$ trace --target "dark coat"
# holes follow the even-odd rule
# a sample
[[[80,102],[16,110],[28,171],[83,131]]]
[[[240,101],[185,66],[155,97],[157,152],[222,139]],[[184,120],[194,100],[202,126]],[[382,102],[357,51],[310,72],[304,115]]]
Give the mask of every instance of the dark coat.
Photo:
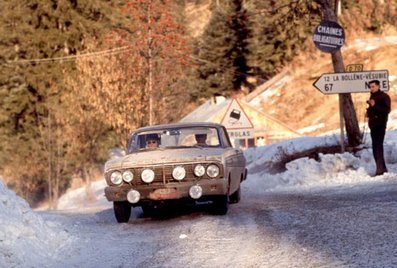
[[[388,119],[388,114],[390,113],[391,107],[391,101],[389,96],[385,93],[379,90],[380,91],[374,92],[376,93],[371,93],[370,99],[372,99],[375,101],[375,105],[367,108],[368,124],[370,129],[378,127],[386,128],[387,123]]]

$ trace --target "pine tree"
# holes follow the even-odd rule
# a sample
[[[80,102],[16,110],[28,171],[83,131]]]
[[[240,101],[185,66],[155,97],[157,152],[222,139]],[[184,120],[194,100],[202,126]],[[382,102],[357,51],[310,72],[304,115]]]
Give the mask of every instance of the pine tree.
[[[208,97],[216,94],[227,95],[231,95],[239,91],[241,87],[248,85],[247,78],[249,68],[246,61],[247,45],[246,41],[249,34],[246,24],[246,19],[245,10],[241,0],[236,0],[225,3],[213,3],[212,10],[212,16],[199,44],[198,55],[196,60],[198,66],[196,76],[197,82],[196,91],[192,93],[193,98]]]
[[[66,145],[62,139],[62,122],[58,117],[65,106],[61,103],[62,94],[67,91],[62,82],[62,74],[65,69],[71,71],[75,68],[72,61],[56,62],[28,61],[32,59],[60,57],[74,54],[84,49],[84,38],[89,36],[94,37],[100,36],[102,31],[108,27],[117,27],[117,23],[122,21],[122,17],[113,4],[94,0],[81,2],[61,0],[57,1],[30,1],[8,0],[0,2],[2,13],[0,20],[0,96],[0,114],[3,115],[0,122],[1,135],[0,144],[2,151],[0,159],[0,166],[7,182],[14,185],[17,192],[25,196],[28,200],[35,202],[43,198],[43,193],[52,201],[52,196],[56,185],[68,184],[57,181],[67,175],[63,164],[66,156]]]
[[[289,1],[285,0],[279,1],[266,1],[256,0],[249,6],[248,10],[250,28],[252,32],[248,47],[249,51],[248,61],[249,65],[253,67],[255,76],[262,82],[268,79],[274,75],[284,66],[289,63],[298,52],[305,49],[307,41],[315,24],[317,24],[321,18],[317,4],[311,1]]]

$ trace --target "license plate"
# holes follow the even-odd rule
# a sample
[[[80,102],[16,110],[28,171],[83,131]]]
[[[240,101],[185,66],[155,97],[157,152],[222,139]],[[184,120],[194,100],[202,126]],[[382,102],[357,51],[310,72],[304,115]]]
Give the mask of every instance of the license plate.
[[[160,188],[162,189],[157,189],[150,193],[149,197],[154,200],[175,199],[176,199],[180,196],[179,195],[178,191],[174,188]]]

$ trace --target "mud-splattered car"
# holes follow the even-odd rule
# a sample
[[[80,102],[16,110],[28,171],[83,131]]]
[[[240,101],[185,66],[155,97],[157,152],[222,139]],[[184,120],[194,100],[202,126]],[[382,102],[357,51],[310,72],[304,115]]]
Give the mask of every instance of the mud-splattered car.
[[[131,212],[131,207],[141,206],[144,213],[149,215],[161,203],[177,201],[185,202],[194,201],[210,201],[212,213],[222,215],[227,213],[229,203],[237,203],[240,199],[240,183],[247,178],[246,161],[242,151],[232,147],[225,127],[219,124],[207,123],[181,123],[179,124],[160,125],[141,128],[132,133],[128,143],[128,150],[125,156],[109,161],[105,164],[105,178],[108,185],[105,189],[105,195],[108,201],[113,202],[115,216],[118,222],[128,222]]]

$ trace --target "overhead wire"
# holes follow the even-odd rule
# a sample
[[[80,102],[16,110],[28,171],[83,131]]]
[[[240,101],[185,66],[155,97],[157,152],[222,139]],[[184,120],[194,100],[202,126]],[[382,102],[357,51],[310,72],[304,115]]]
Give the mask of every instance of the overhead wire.
[[[80,58],[89,58],[96,57],[113,55],[125,52],[133,49],[133,45],[129,45],[125,46],[119,47],[93,52],[89,52],[82,54],[64,56],[48,58],[24,59],[9,61],[7,61],[1,65],[11,66],[17,64],[30,64],[49,63],[62,62],[60,63],[68,62],[72,62]],[[262,9],[256,12],[246,12],[247,15],[262,15],[260,14],[275,12],[274,10]],[[198,58],[194,56],[190,56],[191,59],[202,62],[206,63],[210,63],[212,62],[202,59]],[[293,1],[294,2],[280,6],[276,10],[279,10],[289,6],[294,3],[298,3],[300,0]],[[233,70],[233,73],[244,76],[248,77],[253,75]],[[268,80],[257,77],[258,79],[264,81]]]
[[[63,62],[74,61],[79,58],[86,58],[104,56],[112,55],[128,51],[133,49],[133,45],[129,45],[125,46],[119,47],[93,52],[89,52],[82,54],[70,55],[66,56],[47,58],[27,59],[15,60],[13,61],[9,61],[5,62],[9,65],[14,64],[29,64],[44,63]]]
[[[9,66],[19,64],[30,64],[51,63],[55,63],[59,62],[61,63],[68,62],[72,62],[80,58],[92,58],[104,56],[114,55],[132,50],[135,47],[132,45],[128,45],[94,52],[89,52],[81,54],[49,58],[25,59],[11,61],[7,61],[4,65]],[[205,63],[213,63],[209,61],[204,59],[202,59],[191,55],[188,57],[194,60]],[[236,74],[248,77],[252,76],[252,75],[245,73],[233,70],[232,72]],[[265,79],[259,78],[257,79],[261,80],[266,81]]]

